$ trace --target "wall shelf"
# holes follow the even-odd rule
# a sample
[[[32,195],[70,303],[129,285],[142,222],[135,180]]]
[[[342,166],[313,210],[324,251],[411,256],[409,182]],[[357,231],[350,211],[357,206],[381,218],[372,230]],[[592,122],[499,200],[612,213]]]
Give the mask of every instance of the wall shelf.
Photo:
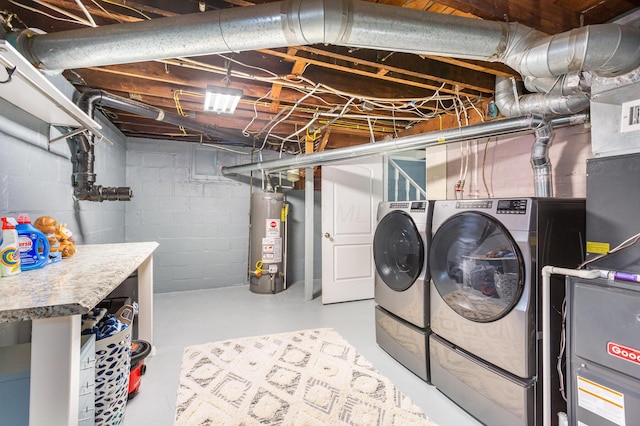
[[[90,132],[95,135],[98,141],[103,140],[107,143],[112,144],[101,132],[102,127],[62,93],[41,73],[32,65],[12,46],[5,40],[0,40],[0,66],[5,69],[0,69],[0,96],[21,109],[51,125],[76,129],[63,136],[64,138],[78,134],[77,128],[82,132]]]

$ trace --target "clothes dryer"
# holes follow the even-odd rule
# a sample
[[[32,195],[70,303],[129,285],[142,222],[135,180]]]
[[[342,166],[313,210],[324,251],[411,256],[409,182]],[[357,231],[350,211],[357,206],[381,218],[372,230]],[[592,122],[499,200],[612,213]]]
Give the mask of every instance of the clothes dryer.
[[[585,204],[583,199],[517,198],[508,199],[436,201],[433,216],[433,238],[430,251],[431,293],[431,314],[430,363],[432,384],[482,422],[493,425],[542,425],[542,316],[541,268],[546,265],[574,268],[583,260],[585,221]],[[552,365],[556,365],[560,342],[564,288],[562,278],[554,276],[551,284],[552,352]],[[567,411],[559,391],[558,373],[552,375],[552,396],[553,412]]]
[[[412,201],[381,202],[378,207],[377,224],[373,244],[374,261],[376,269],[375,285],[376,315],[376,340],[381,347],[398,361],[425,381],[429,381],[428,361],[429,309],[428,299],[429,291],[429,279],[427,263],[430,234],[430,223],[433,201]]]

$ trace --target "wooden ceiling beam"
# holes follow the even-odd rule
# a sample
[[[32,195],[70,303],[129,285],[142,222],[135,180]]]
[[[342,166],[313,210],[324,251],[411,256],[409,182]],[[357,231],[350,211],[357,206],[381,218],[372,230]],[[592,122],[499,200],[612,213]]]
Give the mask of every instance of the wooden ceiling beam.
[[[521,0],[436,0],[441,4],[465,12],[470,13],[483,19],[495,21],[501,21],[518,22],[548,34],[557,34],[580,26],[580,18],[578,14],[565,8],[558,6],[554,0],[539,0],[535,1]]]
[[[272,86],[271,95],[272,101],[271,108],[271,112],[277,112],[280,104],[279,98],[281,93],[282,88],[282,84],[278,83],[274,83]],[[307,64],[305,61],[299,60],[294,62],[294,64],[291,69],[291,75],[302,75],[303,71]],[[289,54],[295,55],[295,49],[291,47],[288,51]]]
[[[232,115],[219,115],[207,113],[198,113],[187,118],[204,125],[214,125],[220,128],[229,130],[243,128],[248,124],[253,111],[239,109]],[[329,128],[338,133],[368,137],[370,130],[368,125],[364,119],[360,122],[353,120],[330,124],[328,119],[316,119],[317,126],[329,125]],[[280,136],[286,137],[305,125],[312,119],[311,115],[292,115],[286,123],[279,123],[270,133]],[[251,133],[259,130],[264,127],[269,128],[273,124],[272,117],[263,117],[255,120],[252,126],[247,130]],[[392,133],[394,129],[391,123],[379,123],[374,125],[373,130],[374,134],[380,137],[388,133]],[[173,112],[167,100],[155,100],[147,99],[150,105]],[[119,117],[134,117],[134,115],[126,112],[115,110],[115,115]],[[139,120],[158,123],[149,118],[139,117]],[[122,95],[112,91],[113,94]]]
[[[454,94],[457,92],[452,88],[441,88],[436,82],[425,80],[425,82],[415,81],[409,80],[405,78],[401,78],[377,74],[377,71],[364,71],[356,68],[352,68],[306,57],[305,56],[304,60],[309,63],[323,68],[361,76],[414,87],[434,91],[439,91],[443,93]],[[267,49],[261,49],[260,52],[266,53],[275,56],[294,62],[301,59],[299,56],[291,56],[286,53],[275,50]],[[477,92],[471,92],[467,90],[463,90],[458,93],[467,96],[477,96]],[[375,66],[377,70],[381,67]]]
[[[419,123],[410,128],[399,133],[400,137],[423,133],[427,133],[442,130],[457,128],[463,126],[482,123],[486,118],[478,113],[478,111],[486,111],[489,99],[486,99],[477,106],[477,109],[467,109],[467,117],[460,117],[453,114],[442,114],[428,121]]]
[[[428,55],[420,55],[433,60],[449,64],[458,67],[489,74],[496,76],[509,77],[514,77],[519,80],[521,79],[519,73],[507,66],[501,63],[488,63],[480,61],[470,60],[466,60],[436,56]]]
[[[105,19],[109,23],[120,23],[137,22],[143,19],[140,17],[134,17],[116,12],[102,10],[102,9],[95,6],[90,2],[86,2],[85,7],[92,17],[99,17]],[[45,2],[68,11],[72,11],[80,17],[82,18],[86,18],[83,11],[76,2],[65,0],[47,0]],[[84,27],[85,25],[79,23],[77,24]],[[40,6],[42,9],[44,6]]]
[[[204,94],[204,88],[190,86],[196,81],[186,76],[182,77],[174,75],[168,80],[162,73],[159,78],[155,76],[162,71],[153,71],[146,67],[142,70],[138,70],[133,66],[127,65],[109,67],[75,70],[69,77],[74,79],[81,85],[86,85],[93,88],[99,88],[109,91],[127,92],[128,96],[149,95],[173,100],[175,91],[185,90]],[[266,86],[250,85],[236,86],[241,87],[245,94],[241,104],[249,103],[253,109],[253,102],[251,98],[258,99],[263,98],[268,102],[270,97],[265,97],[267,90]],[[328,111],[332,106],[310,97],[297,106],[299,110],[307,109],[310,115],[318,111]],[[301,94],[298,92],[285,87],[279,98],[279,103],[286,102],[293,104],[298,104]],[[325,99],[336,104],[344,103],[344,100],[324,94]],[[396,120],[416,115],[398,112],[395,114]],[[436,106],[435,102],[421,107],[426,112],[432,111]],[[152,67],[159,67],[159,64],[151,63]],[[202,107],[198,105],[195,111],[200,111]],[[108,78],[105,74],[114,76]]]
[[[424,66],[424,60],[418,65],[416,59],[421,57],[417,55],[403,54],[401,60],[397,61],[402,63],[402,67],[395,65],[391,54],[385,61],[386,63],[381,63],[373,62],[357,56],[360,51],[354,51],[351,56],[313,47],[305,46],[299,46],[298,50],[310,53],[315,55],[327,57],[330,60],[339,60],[356,64],[359,66],[367,66],[376,69],[375,73],[381,77],[391,74],[397,77],[399,75],[425,80],[431,80],[449,85],[452,88],[458,87],[464,89],[486,93],[493,93],[493,85],[483,85],[470,83],[474,77],[467,72],[463,77],[458,70],[454,70],[448,69],[438,75],[430,72],[430,66]],[[496,71],[488,69],[486,71],[477,66],[474,71],[479,71],[493,74]],[[442,89],[441,91],[445,93],[455,93],[455,89]],[[459,79],[454,79],[449,76],[459,76]]]

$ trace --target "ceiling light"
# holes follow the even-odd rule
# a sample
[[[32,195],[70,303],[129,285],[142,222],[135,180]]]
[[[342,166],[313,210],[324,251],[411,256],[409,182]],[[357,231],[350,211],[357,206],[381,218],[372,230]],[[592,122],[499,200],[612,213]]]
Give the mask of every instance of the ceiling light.
[[[225,88],[212,86],[207,86],[204,102],[204,111],[219,113],[232,114],[235,110],[238,103],[243,94],[242,90],[240,89]]]

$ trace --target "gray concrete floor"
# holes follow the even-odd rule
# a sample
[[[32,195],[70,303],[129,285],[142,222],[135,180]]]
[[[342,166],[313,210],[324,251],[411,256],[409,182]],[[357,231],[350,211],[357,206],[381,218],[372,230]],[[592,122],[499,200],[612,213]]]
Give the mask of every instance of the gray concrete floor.
[[[127,403],[123,426],[166,426],[173,425],[176,396],[183,347],[228,339],[316,328],[331,327],[339,333],[367,359],[430,417],[441,426],[475,426],[480,424],[432,386],[424,382],[392,358],[376,344],[375,336],[374,301],[368,300],[327,305],[322,305],[319,297],[309,302],[304,300],[304,287],[302,283],[296,283],[277,295],[263,295],[251,293],[248,286],[229,287],[217,289],[158,294],[154,298],[154,334],[156,355],[146,359],[147,372],[142,379],[139,394]]]

